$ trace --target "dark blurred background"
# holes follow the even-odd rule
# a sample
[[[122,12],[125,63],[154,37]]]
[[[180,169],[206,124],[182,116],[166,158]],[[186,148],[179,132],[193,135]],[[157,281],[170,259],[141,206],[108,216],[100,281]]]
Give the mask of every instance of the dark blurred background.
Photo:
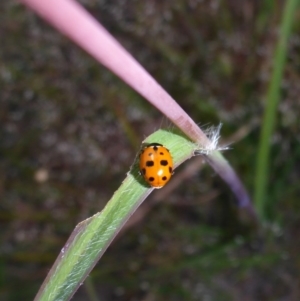
[[[1,1],[0,45],[0,221],[1,225],[0,266],[0,300],[32,300],[54,261],[76,224],[101,210],[125,177],[145,137],[157,129],[172,126],[160,113],[97,62],[27,9],[14,1]],[[275,132],[272,139],[270,186],[268,192],[268,223],[258,230],[245,228],[237,216],[232,193],[211,168],[202,165],[201,159],[187,162],[176,171],[168,190],[155,191],[133,217],[124,231],[120,234],[72,300],[133,300],[200,300],[209,301],[300,300],[300,236],[299,201],[300,148],[299,144],[300,80],[300,9],[298,9],[289,45]],[[283,8],[285,1],[194,0],[158,1],[133,1],[81,0],[82,5],[99,20],[178,102],[199,125],[217,125],[222,122],[222,140],[234,143],[224,154],[241,178],[251,195],[253,191],[254,175],[264,101],[270,77],[273,55]],[[199,166],[198,171],[185,170],[191,163]]]

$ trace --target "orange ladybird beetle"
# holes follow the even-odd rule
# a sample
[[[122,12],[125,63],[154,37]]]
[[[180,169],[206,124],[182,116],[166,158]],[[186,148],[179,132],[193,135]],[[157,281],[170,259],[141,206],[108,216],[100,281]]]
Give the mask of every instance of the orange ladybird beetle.
[[[158,143],[151,143],[143,148],[140,153],[139,158],[139,168],[142,175],[149,185],[153,187],[158,189],[163,187],[170,179],[173,173],[173,162],[172,157],[168,149],[162,145]]]

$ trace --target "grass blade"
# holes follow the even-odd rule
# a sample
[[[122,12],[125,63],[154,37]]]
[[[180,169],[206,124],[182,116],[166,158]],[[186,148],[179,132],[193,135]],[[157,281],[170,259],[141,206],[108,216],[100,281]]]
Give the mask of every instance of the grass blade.
[[[110,200],[102,211],[77,225],[55,262],[34,301],[58,301],[69,300],[90,272],[125,223],[137,208],[143,201],[153,190],[147,185],[139,174],[138,169],[137,162],[135,162],[123,183]],[[172,155],[175,167],[193,156],[195,150],[199,150],[199,146],[186,138],[177,130],[175,129],[170,131],[162,130],[157,131],[146,139],[145,143],[156,142],[164,144],[168,149],[172,150]],[[204,157],[223,178],[225,177],[229,185],[236,185],[232,188],[237,197],[241,208],[248,210],[252,217],[253,213],[250,200],[234,172],[223,157],[217,150],[210,153],[206,153]]]
[[[297,0],[288,0],[286,2],[281,24],[279,37],[274,56],[273,67],[270,84],[267,93],[266,104],[260,137],[256,168],[255,185],[255,202],[258,214],[263,220],[266,216],[266,204],[268,199],[266,194],[269,176],[269,165],[270,143],[271,138],[275,125],[276,115],[280,92],[281,82],[287,54],[288,40],[291,30],[294,15],[298,2]]]
[[[102,211],[77,225],[55,262],[39,292],[35,299],[37,301],[46,301],[69,300],[90,272],[124,224],[142,202],[153,190],[146,185],[139,174],[136,162],[122,184]],[[160,130],[149,137],[145,142],[157,142],[162,143],[167,147],[172,150],[173,159],[176,166],[192,156],[196,145],[175,132]]]

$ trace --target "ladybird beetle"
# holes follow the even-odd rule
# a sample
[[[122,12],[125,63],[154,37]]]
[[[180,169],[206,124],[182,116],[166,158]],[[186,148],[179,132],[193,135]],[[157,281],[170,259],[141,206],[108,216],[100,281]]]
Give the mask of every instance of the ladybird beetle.
[[[139,166],[141,174],[151,187],[159,189],[163,187],[170,179],[173,173],[173,161],[169,150],[162,145],[158,143],[151,143],[143,148],[140,153],[139,158]]]

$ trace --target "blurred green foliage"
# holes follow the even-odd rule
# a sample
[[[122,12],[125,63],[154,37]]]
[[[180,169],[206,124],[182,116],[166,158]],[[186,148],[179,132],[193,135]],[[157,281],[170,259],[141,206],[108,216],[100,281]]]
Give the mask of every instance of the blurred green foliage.
[[[70,42],[21,5],[13,1],[1,3],[0,94],[1,109],[0,114],[0,221],[2,229],[0,236],[0,300],[32,300],[63,245],[77,223],[101,210],[124,178],[138,151],[140,142],[157,128],[171,126],[159,113],[119,80]],[[152,206],[148,213],[118,237],[92,273],[87,286],[83,285],[72,300],[247,300],[299,300],[300,267],[299,186],[300,167],[299,118],[300,25],[296,20],[289,43],[276,129],[271,141],[270,172],[267,212],[272,222],[257,233],[244,228],[236,217],[233,197],[226,185],[208,168],[191,175],[158,203]],[[232,142],[232,149],[224,154],[252,194],[261,120],[271,67],[284,1],[240,1],[236,0],[216,1],[99,1],[85,0],[83,4],[142,64],[200,125],[223,123],[222,139]],[[183,167],[174,174],[174,179],[182,175]],[[146,202],[150,207],[158,191]],[[212,191],[217,191],[216,196],[205,198]],[[141,216],[138,210],[134,217]]]

